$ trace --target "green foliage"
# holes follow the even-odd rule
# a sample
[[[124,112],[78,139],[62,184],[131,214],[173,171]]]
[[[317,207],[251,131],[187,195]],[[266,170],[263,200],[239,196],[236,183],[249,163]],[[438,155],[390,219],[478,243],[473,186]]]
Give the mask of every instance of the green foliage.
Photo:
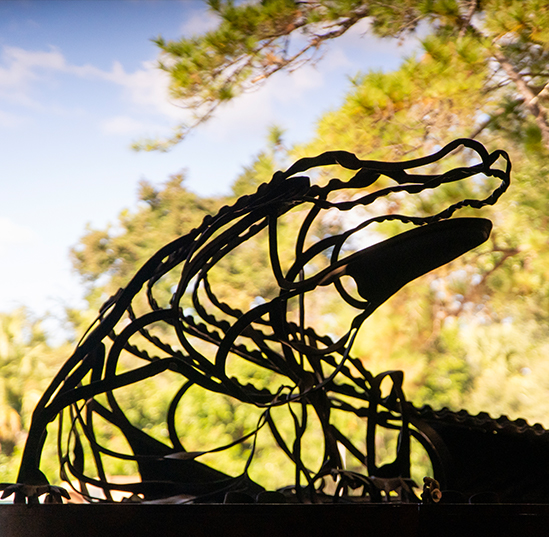
[[[492,105],[484,113],[499,116],[503,110],[500,105],[506,97],[525,115],[532,119],[539,130],[544,147],[549,148],[549,128],[547,106],[549,92],[546,88],[549,33],[549,8],[541,0],[497,0],[465,3],[454,0],[437,0],[374,2],[355,0],[321,0],[317,2],[296,2],[292,0],[277,0],[235,3],[231,0],[217,0],[208,4],[220,21],[217,28],[205,34],[175,41],[155,40],[161,51],[160,67],[170,74],[172,96],[195,113],[193,123],[179,126],[172,139],[136,144],[136,148],[167,150],[172,145],[181,141],[190,130],[209,118],[218,106],[265,81],[281,69],[293,69],[316,58],[316,52],[332,39],[339,37],[361,20],[368,18],[371,30],[375,35],[388,38],[398,38],[415,31],[420,27],[429,31],[423,41],[424,55],[422,62],[429,57],[436,76],[442,68],[447,73],[444,81],[450,92],[458,97],[462,88],[467,99],[472,89],[480,97],[482,107],[488,99]],[[441,78],[433,94],[427,84],[423,93],[435,97],[443,82]],[[364,106],[375,106],[377,97],[374,89]],[[423,65],[418,80],[429,71]],[[392,91],[394,101],[402,100]],[[380,88],[383,96],[389,88]]]
[[[384,159],[398,159],[411,154],[424,154],[445,143],[452,138],[470,135],[475,129],[475,118],[484,103],[488,110],[491,104],[481,93],[483,74],[482,67],[469,72],[461,70],[461,60],[453,56],[449,59],[438,60],[427,54],[422,60],[407,60],[398,71],[388,73],[372,72],[355,77],[352,82],[352,86],[341,108],[324,116],[319,124],[315,141],[299,150],[299,154],[339,147],[373,158]]]
[[[22,307],[9,313],[0,313],[0,469],[3,481],[15,481],[17,474],[17,466],[26,437],[33,409],[53,376],[61,365],[68,348],[67,344],[55,348],[50,345],[40,321],[35,319]],[[55,452],[48,452],[54,457],[50,460],[55,461]],[[52,464],[47,464],[48,469],[52,468]]]
[[[283,141],[284,130],[276,124],[270,127],[267,138],[267,148],[256,156],[251,166],[245,166],[242,172],[236,179],[232,186],[233,197],[238,198],[244,195],[249,195],[254,193],[260,184],[269,182],[276,171],[284,167],[284,159],[286,151]]]
[[[88,287],[90,304],[97,309],[107,298],[126,285],[139,267],[161,246],[188,232],[199,224],[205,215],[214,212],[221,205],[220,200],[202,198],[185,189],[183,175],[173,175],[160,190],[145,181],[140,182],[136,211],[132,212],[126,209],[121,212],[117,222],[103,230],[88,229],[78,245],[70,251],[74,266]],[[165,282],[166,294],[175,282]]]

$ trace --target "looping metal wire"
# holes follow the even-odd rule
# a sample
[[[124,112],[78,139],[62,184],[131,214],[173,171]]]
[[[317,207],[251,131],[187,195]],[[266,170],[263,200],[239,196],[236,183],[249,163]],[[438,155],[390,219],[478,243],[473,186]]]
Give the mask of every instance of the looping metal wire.
[[[39,467],[47,426],[58,418],[60,467],[65,480],[79,482],[78,491],[91,500],[112,500],[115,489],[147,500],[182,494],[190,501],[218,501],[221,494],[236,490],[260,491],[247,475],[259,432],[266,428],[296,469],[294,483],[288,485],[298,500],[306,501],[325,494],[326,477],[336,479],[335,499],[339,501],[351,487],[361,487],[370,500],[380,499],[379,479],[410,479],[410,435],[425,438],[412,430],[400,372],[387,372],[374,377],[350,351],[359,329],[368,316],[407,281],[458,256],[487,238],[490,225],[465,222],[456,229],[437,225],[463,207],[479,208],[494,204],[509,186],[511,164],[505,151],[488,152],[479,142],[460,138],[429,157],[394,163],[361,160],[351,153],[337,151],[299,160],[285,172],[276,172],[271,182],[204,220],[200,226],[160,249],[135,275],[126,287],[105,302],[97,319],[52,382],[36,407],[20,470],[19,482],[37,484],[48,482]],[[261,409],[256,427],[228,443],[197,452],[187,452],[177,421],[178,409],[191,389],[197,387]],[[341,213],[372,206],[375,201],[396,194],[416,195],[447,184],[482,175],[498,179],[501,183],[484,199],[461,199],[433,214],[369,214],[359,223],[325,237],[312,237],[314,227],[327,209]],[[219,298],[213,286],[210,274],[227,258],[255,236],[267,236],[270,266],[279,291],[243,311]],[[117,391],[166,372],[181,380],[166,413],[169,442],[161,442],[132,423],[117,398]],[[306,323],[304,296],[318,289],[332,285],[343,301],[358,310],[346,333],[336,340],[320,334]],[[348,242],[369,226],[389,221],[420,226],[392,241],[348,254]],[[221,451],[252,441],[243,473],[234,478],[197,461],[202,455]],[[273,388],[242,382],[228,373],[228,361],[243,360],[284,380]],[[280,218],[297,208],[301,211],[292,264],[280,261]],[[436,163],[459,147],[473,151],[481,162],[435,174],[412,173],[414,169]],[[310,469],[304,459],[304,436],[314,415],[324,436],[321,468]],[[366,451],[341,431],[331,419],[336,410],[367,420]],[[379,467],[376,463],[376,429],[380,427],[399,430],[399,442],[394,462]],[[114,483],[108,477],[103,461],[108,457],[136,461],[141,479],[133,483]],[[311,185],[309,178],[297,174],[331,164],[358,171],[349,181],[333,179],[324,185]],[[106,422],[124,438],[132,451],[123,453],[102,445],[96,431],[98,422]],[[293,444],[289,444],[273,415],[273,408],[287,407],[294,425]],[[439,234],[454,244],[444,258],[431,258],[429,244]],[[404,254],[418,266],[396,268],[390,283],[380,278],[379,267],[391,267]],[[179,271],[178,282],[168,302],[156,291],[165,277]],[[360,475],[345,469],[340,450],[342,445],[365,470]],[[360,297],[351,296],[342,283],[342,276],[354,277]],[[380,386],[385,378],[393,384],[389,396],[382,398]],[[298,300],[297,315],[290,320],[289,302]],[[325,259],[325,268],[311,272],[314,260]],[[93,496],[91,485],[103,491],[103,498]],[[384,185],[375,191],[375,182],[384,177]],[[505,161],[505,168],[493,167],[499,159]],[[476,234],[471,243],[460,236]],[[412,250],[418,244],[424,249],[419,255]]]

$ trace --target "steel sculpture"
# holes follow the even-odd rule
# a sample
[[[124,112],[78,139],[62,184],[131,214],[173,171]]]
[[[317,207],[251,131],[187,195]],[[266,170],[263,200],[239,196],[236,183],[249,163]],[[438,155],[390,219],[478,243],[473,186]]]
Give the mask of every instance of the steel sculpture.
[[[490,234],[491,221],[481,218],[451,218],[458,209],[493,205],[509,186],[511,164],[504,151],[489,152],[477,141],[459,138],[431,156],[397,163],[361,160],[349,152],[335,151],[300,160],[252,194],[208,217],[197,228],[160,249],[119,292],[104,304],[95,322],[49,386],[34,411],[17,484],[5,488],[5,495],[15,493],[16,502],[35,501],[40,494],[49,493],[50,500],[60,500],[61,491],[51,488],[39,467],[48,425],[58,420],[58,448],[62,477],[78,484],[79,492],[92,501],[112,501],[113,490],[124,491],[140,502],[172,497],[191,502],[237,501],[267,493],[247,476],[257,437],[266,429],[295,466],[295,479],[282,493],[286,501],[381,501],[396,492],[401,500],[418,501],[410,486],[410,437],[418,439],[428,452],[441,488],[447,479],[449,450],[433,424],[404,399],[402,372],[392,370],[374,377],[350,351],[360,326],[379,306],[410,281],[454,259],[484,242]],[[191,387],[222,395],[261,411],[257,426],[230,444],[213,446],[204,452],[187,452],[176,416]],[[211,279],[216,267],[253,237],[266,235],[273,279],[278,291],[242,311],[218,297]],[[165,372],[180,378],[180,386],[166,414],[169,441],[162,442],[133,424],[117,399],[118,390]],[[479,176],[499,183],[485,199],[462,199],[434,214],[418,216],[389,211],[374,215],[375,203],[394,195],[419,197],[443,185]],[[319,334],[306,323],[305,305],[309,293],[330,286],[355,313],[346,333],[337,338]],[[234,478],[199,461],[200,456],[246,442],[249,447],[248,461],[242,474]],[[283,380],[274,388],[239,381],[229,370],[234,361],[242,360]],[[335,411],[351,414],[367,421],[365,451],[345,435],[331,419]],[[104,459],[111,457],[136,461],[141,479],[133,483],[113,483],[105,472]],[[320,425],[324,455],[319,469],[310,469],[302,456],[307,449],[303,439],[312,418]],[[370,246],[356,249],[357,237],[378,223],[405,223],[410,229]],[[328,210],[342,218],[359,208],[363,219],[326,236],[312,236],[316,223]],[[428,174],[412,170],[436,163],[454,151],[466,149],[478,161],[472,165]],[[376,435],[380,428],[398,430],[399,438],[393,462],[381,465],[376,462]],[[291,212],[301,218],[290,263],[280,246],[282,219]],[[106,423],[126,440],[129,450],[117,452],[100,444],[95,431],[98,422]],[[335,164],[351,177],[347,180],[331,179],[326,185],[312,184],[304,171]],[[282,433],[273,414],[278,407],[287,408],[295,427],[291,441]],[[169,300],[158,289],[173,270],[181,274]],[[341,453],[341,447],[363,467],[360,472],[346,470]],[[93,496],[91,485],[103,491],[101,498]],[[382,383],[391,385],[390,393],[383,396]]]

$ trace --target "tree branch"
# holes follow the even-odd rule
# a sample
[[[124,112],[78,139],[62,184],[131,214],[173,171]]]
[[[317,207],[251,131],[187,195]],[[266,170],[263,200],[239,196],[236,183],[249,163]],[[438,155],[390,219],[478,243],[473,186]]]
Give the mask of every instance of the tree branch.
[[[458,37],[463,37],[470,26],[472,18],[477,8],[478,4],[478,0],[470,0],[469,4],[469,8],[465,16],[462,20],[462,22]]]
[[[543,144],[549,150],[549,124],[546,111],[538,102],[537,97],[524,80],[524,79],[514,67],[509,60],[503,53],[500,46],[496,44],[493,50],[494,57],[501,66],[509,78],[513,81],[516,86],[518,91],[524,100],[524,104],[528,111],[533,117],[541,132]],[[546,85],[542,91],[549,92]]]

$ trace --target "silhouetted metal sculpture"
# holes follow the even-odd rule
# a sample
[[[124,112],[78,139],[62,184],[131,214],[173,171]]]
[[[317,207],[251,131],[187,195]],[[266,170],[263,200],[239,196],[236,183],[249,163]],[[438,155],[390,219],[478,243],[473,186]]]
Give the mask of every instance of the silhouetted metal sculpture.
[[[460,207],[478,208],[494,204],[509,186],[511,164],[505,151],[488,152],[479,142],[461,138],[428,157],[397,163],[366,161],[344,151],[328,152],[314,158],[303,158],[250,195],[204,219],[199,227],[160,249],[136,274],[128,285],[105,303],[98,318],[52,382],[34,411],[17,485],[5,488],[5,494],[16,492],[16,501],[35,500],[38,495],[48,491],[59,501],[61,492],[51,488],[39,466],[48,424],[59,419],[59,457],[63,477],[79,481],[81,494],[94,501],[87,487],[92,485],[104,491],[104,500],[112,501],[112,490],[121,490],[147,501],[179,495],[195,502],[220,501],[229,493],[259,494],[263,489],[248,478],[247,469],[253,457],[255,440],[262,427],[270,430],[276,442],[295,466],[296,481],[284,492],[288,501],[379,501],[394,490],[402,500],[418,501],[410,487],[410,436],[417,438],[428,452],[440,487],[454,484],[449,459],[456,456],[444,440],[448,435],[438,424],[453,422],[429,409],[417,410],[403,398],[403,372],[389,371],[374,377],[350,351],[361,324],[384,302],[408,282],[478,246],[490,236],[491,221],[480,218],[451,218]],[[178,432],[176,410],[192,386],[227,396],[240,403],[261,409],[258,426],[228,446],[214,446],[214,452],[248,440],[252,443],[248,463],[241,476],[231,477],[196,460],[203,453],[187,452]],[[366,208],[392,194],[414,195],[481,174],[501,182],[485,200],[463,199],[433,215],[366,214],[359,223],[322,238],[310,236],[315,223],[325,209],[342,214],[357,208]],[[270,264],[278,291],[273,297],[261,299],[246,312],[222,301],[211,286],[211,273],[225,257],[262,231],[268,238]],[[170,444],[159,441],[132,424],[116,399],[117,390],[167,371],[181,377],[181,385],[165,416]],[[332,285],[342,301],[357,310],[347,332],[336,340],[318,333],[305,323],[305,299],[309,292]],[[285,380],[274,388],[258,387],[229,375],[228,362],[242,359]],[[392,220],[413,228],[358,251],[349,247],[357,235],[372,225]],[[308,448],[302,441],[310,415],[315,415],[322,431],[324,456],[319,470],[308,469],[301,454]],[[362,451],[330,420],[334,410],[351,413],[367,421],[366,452]],[[282,216],[299,207],[301,216],[292,263],[281,261],[279,229]],[[435,163],[458,148],[465,148],[478,158],[478,163],[434,174],[411,174],[410,170]],[[137,461],[141,481],[124,484],[110,482],[103,466],[104,456]],[[396,429],[400,436],[393,463],[376,465],[376,428]],[[98,421],[109,423],[126,439],[132,453],[116,453],[99,444],[94,427]],[[331,179],[325,186],[313,185],[302,173],[311,168],[334,165],[357,172],[348,180]],[[295,424],[292,444],[287,443],[273,416],[274,407],[287,406]],[[179,283],[166,301],[157,290],[164,276],[174,270],[180,271]],[[363,472],[351,472],[344,468],[338,443],[365,468]],[[392,383],[389,396],[382,396],[382,382]],[[329,494],[324,487],[327,478],[337,484]],[[120,366],[121,356],[132,357],[132,365]],[[504,170],[493,166],[499,158],[506,162]],[[295,302],[297,314],[291,319],[289,304]],[[353,280],[355,288],[345,285],[344,275]],[[363,493],[351,498],[347,493],[353,489]],[[381,188],[373,190],[375,181],[385,181]],[[91,460],[95,475],[86,475]]]

